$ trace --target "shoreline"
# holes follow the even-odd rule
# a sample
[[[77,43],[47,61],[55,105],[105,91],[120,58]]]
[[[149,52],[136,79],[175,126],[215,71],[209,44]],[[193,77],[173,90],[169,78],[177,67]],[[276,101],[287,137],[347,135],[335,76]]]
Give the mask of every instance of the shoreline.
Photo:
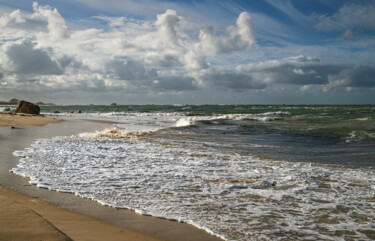
[[[39,188],[28,183],[28,179],[9,172],[9,170],[17,165],[19,158],[12,155],[12,152],[16,150],[22,150],[26,148],[37,139],[44,138],[51,138],[55,136],[64,136],[104,129],[111,127],[110,123],[106,123],[81,120],[68,120],[51,125],[49,124],[42,127],[34,126],[26,126],[21,129],[12,129],[8,127],[0,127],[0,140],[8,144],[0,147],[0,159],[2,166],[0,169],[0,184],[9,189],[25,194],[38,200],[46,201],[51,204],[68,211],[88,216],[92,218],[97,219],[104,223],[113,225],[125,228],[140,234],[155,238],[155,240],[223,240],[193,226],[189,224],[137,214],[133,211],[127,210],[117,209],[102,205],[96,202],[78,197],[73,194],[57,192]],[[142,239],[145,240],[152,240],[154,239]]]

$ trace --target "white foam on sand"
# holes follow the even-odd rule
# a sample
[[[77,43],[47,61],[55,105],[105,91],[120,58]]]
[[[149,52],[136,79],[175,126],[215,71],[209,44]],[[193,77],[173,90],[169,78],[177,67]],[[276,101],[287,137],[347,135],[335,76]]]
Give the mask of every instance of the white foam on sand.
[[[310,240],[339,240],[345,237],[360,240],[371,240],[366,234],[366,230],[374,230],[375,205],[373,199],[375,195],[375,171],[371,169],[351,169],[333,166],[263,160],[248,156],[242,156],[235,153],[222,153],[217,149],[203,148],[197,144],[191,143],[181,148],[177,145],[170,145],[162,140],[153,140],[138,138],[109,138],[105,135],[82,135],[39,140],[25,151],[15,151],[13,154],[22,158],[16,168],[11,172],[30,178],[30,182],[41,187],[63,192],[70,192],[82,197],[91,199],[109,206],[132,209],[140,213],[189,223],[228,240],[280,240],[298,237]]]

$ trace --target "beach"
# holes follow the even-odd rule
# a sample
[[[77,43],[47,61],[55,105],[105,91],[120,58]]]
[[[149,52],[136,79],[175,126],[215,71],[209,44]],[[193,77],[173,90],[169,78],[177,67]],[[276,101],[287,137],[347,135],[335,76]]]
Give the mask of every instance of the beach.
[[[0,1],[0,190],[2,235],[8,239],[104,240],[129,239],[175,241],[304,241],[319,240],[336,241],[347,240],[374,241],[375,234],[375,0],[307,1],[290,0],[228,1],[129,0],[91,1]]]
[[[49,123],[56,123],[61,121],[62,120],[51,118],[44,118],[43,116],[27,114],[17,113],[18,114],[10,113],[0,113],[0,126],[40,126],[45,125]]]
[[[288,239],[303,240],[323,240],[350,239],[371,240],[375,237],[373,221],[374,214],[373,199],[375,194],[374,163],[374,106],[325,106],[189,105],[132,105],[112,106],[74,105],[70,106],[44,106],[40,113],[51,119],[64,119],[60,122],[39,126],[0,127],[0,183],[4,186],[50,203],[59,207],[164,240],[222,240],[235,241]]]
[[[30,185],[28,179],[8,172],[17,165],[19,159],[11,154],[16,150],[21,150],[27,147],[37,139],[58,136],[67,136],[80,133],[103,129],[111,125],[106,122],[75,120],[60,121],[56,119],[33,116],[27,116],[17,115],[14,122],[9,122],[10,118],[15,119],[9,114],[1,114],[0,119],[0,139],[1,143],[0,152],[0,181],[1,223],[0,236],[12,240],[107,240],[218,240],[217,238],[190,225],[177,222],[140,215],[128,210],[111,208],[89,200],[78,197],[69,193],[56,192]],[[19,126],[13,130],[10,126]]]
[[[0,186],[0,237],[4,240],[97,240],[137,240],[142,241],[146,240],[155,241],[162,240],[149,235],[111,224],[89,216],[80,214],[63,209],[34,197],[27,196]]]

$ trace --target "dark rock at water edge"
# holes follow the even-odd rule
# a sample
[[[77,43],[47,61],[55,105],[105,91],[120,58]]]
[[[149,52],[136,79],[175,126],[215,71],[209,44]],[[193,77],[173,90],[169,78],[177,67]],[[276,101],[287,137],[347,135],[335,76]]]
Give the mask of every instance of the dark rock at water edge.
[[[112,103],[111,106],[116,106],[118,104],[116,103]]]
[[[15,113],[21,113],[32,114],[39,115],[40,113],[40,108],[39,106],[29,102],[21,100],[20,102],[19,100],[17,107],[15,111]]]

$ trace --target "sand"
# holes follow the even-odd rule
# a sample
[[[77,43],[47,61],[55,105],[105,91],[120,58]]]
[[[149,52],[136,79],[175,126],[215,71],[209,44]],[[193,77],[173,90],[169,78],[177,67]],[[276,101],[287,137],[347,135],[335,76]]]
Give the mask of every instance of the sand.
[[[50,123],[56,123],[61,121],[62,120],[51,118],[44,118],[43,116],[39,115],[22,114],[18,113],[19,114],[5,113],[0,113],[0,126],[39,126],[44,125]]]
[[[0,186],[0,236],[2,240],[87,240],[131,240],[138,241],[145,240],[156,241],[160,240],[152,236],[107,223],[92,217],[76,213],[66,210],[57,207],[44,201],[24,195]]]

